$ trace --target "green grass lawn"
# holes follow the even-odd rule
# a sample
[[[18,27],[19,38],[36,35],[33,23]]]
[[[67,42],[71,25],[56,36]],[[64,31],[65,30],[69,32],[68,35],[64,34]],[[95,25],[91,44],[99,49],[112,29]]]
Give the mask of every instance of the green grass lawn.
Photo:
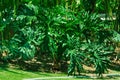
[[[32,78],[37,78],[50,77],[54,77],[67,76],[67,74],[59,73],[56,74],[52,73],[39,72],[35,72],[25,71],[17,69],[6,68],[0,67],[0,80],[20,80]],[[99,79],[94,79],[80,78],[65,78],[63,79],[45,79],[48,80],[97,80]],[[115,78],[117,79],[111,78],[111,80],[120,80],[120,77]],[[105,80],[109,80],[107,79],[102,79]]]
[[[27,78],[32,78],[45,77],[50,76],[48,77],[53,76],[67,76],[64,74],[57,74],[49,73],[35,72],[26,71],[14,69],[6,68],[1,68],[0,66],[0,80],[21,80]]]

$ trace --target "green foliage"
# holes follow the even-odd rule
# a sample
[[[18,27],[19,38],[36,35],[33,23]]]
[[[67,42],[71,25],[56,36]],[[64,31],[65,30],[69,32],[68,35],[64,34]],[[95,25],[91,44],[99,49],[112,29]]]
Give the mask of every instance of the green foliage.
[[[4,46],[6,47],[7,51],[7,53],[6,57],[8,57],[5,59],[19,59],[28,60],[34,58],[35,52],[36,52],[35,49],[35,45],[41,44],[40,43],[40,37],[37,36],[40,36],[39,30],[41,29],[37,27],[36,26],[37,22],[37,18],[38,17],[34,16],[38,14],[38,8],[35,6],[31,4],[25,4],[23,8],[19,7],[19,10],[24,10],[22,11],[17,11],[17,15],[19,16],[15,17],[10,17],[14,15],[13,14],[8,12],[6,9],[7,12],[5,13],[8,13],[7,16],[4,17],[5,14],[3,12],[2,18],[3,16],[4,24],[0,24],[3,26],[1,29],[2,32],[6,31],[4,30],[8,31],[8,37],[10,38],[7,38],[6,35],[1,35],[6,37],[3,37],[2,42],[3,46],[2,47],[2,53],[1,51],[2,55],[4,50],[5,52],[6,50],[3,49]],[[14,30],[14,33],[11,34],[11,32],[13,32]],[[21,5],[19,5],[21,6],[23,6]],[[34,27],[33,25],[34,23]],[[32,13],[34,14],[31,14]],[[11,36],[12,35],[14,36]]]
[[[1,0],[0,3],[0,37],[1,35],[0,40],[1,40],[0,44],[2,45],[0,48],[0,54],[6,53],[6,55],[3,59],[9,60],[13,59],[22,60],[28,60],[33,59],[37,51],[36,51],[38,46],[39,47],[41,55],[46,55],[52,59],[55,64],[57,64],[61,62],[61,61],[65,61],[69,60],[70,62],[68,69],[68,75],[72,74],[73,72],[75,73],[77,67],[78,74],[79,72],[80,74],[83,68],[82,65],[88,63],[94,65],[96,69],[96,73],[100,76],[107,70],[107,66],[109,62],[108,55],[111,55],[107,53],[105,53],[111,49],[105,49],[109,47],[106,45],[112,45],[108,43],[111,37],[115,40],[119,40],[119,34],[116,32],[114,32],[111,22],[107,21],[102,21],[97,13],[99,13],[100,12],[96,10],[102,10],[103,13],[104,11],[103,5],[104,1],[94,0],[96,1],[90,0],[82,0],[78,1],[72,0],[68,2],[64,0],[43,0],[45,1],[39,0],[13,0],[11,1],[7,0],[5,1]],[[116,8],[120,4],[115,5],[110,1],[110,5]],[[3,57],[4,56],[0,56],[2,60]],[[80,7],[81,10],[77,9]],[[85,61],[86,59],[90,61]],[[107,7],[109,6],[104,6]],[[96,11],[95,13],[93,12]]]
[[[83,57],[83,53],[79,53],[78,51],[77,54],[75,50],[71,50],[70,52],[69,50],[70,58],[70,63],[68,69],[68,77],[70,74],[71,76],[74,71],[74,76],[77,68],[77,72],[79,73],[80,76],[80,74],[83,70],[83,65],[82,64],[84,55]]]
[[[83,71],[83,66],[82,66],[84,59],[85,56],[83,52],[82,54],[82,51],[80,49],[80,44],[78,36],[77,39],[75,36],[71,36],[71,38],[67,33],[67,42],[63,44],[63,46],[67,46],[66,52],[66,56],[70,59],[70,63],[68,69],[68,75],[72,75],[73,71],[75,76],[76,69],[77,67],[77,71],[80,75],[81,71]]]
[[[100,45],[94,44],[90,44],[88,50],[89,54],[88,52],[88,58],[91,60],[89,61],[93,63],[95,67],[95,72],[99,75],[97,76],[102,77],[102,74],[106,72],[107,70],[108,64],[109,66],[110,61],[108,57],[108,56],[112,53],[108,51],[109,49],[110,48],[103,45],[102,45],[98,44]]]
[[[112,38],[113,42],[119,43],[120,41],[120,34],[118,32],[114,31],[113,32],[113,37]]]

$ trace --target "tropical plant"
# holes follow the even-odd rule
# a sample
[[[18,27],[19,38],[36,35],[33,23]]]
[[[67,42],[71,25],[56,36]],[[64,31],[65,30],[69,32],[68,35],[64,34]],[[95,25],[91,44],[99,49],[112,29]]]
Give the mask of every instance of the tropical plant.
[[[119,43],[119,12],[120,0],[66,0],[14,0],[0,0],[0,54],[0,58],[6,61],[15,59],[20,60],[30,60],[40,53],[42,53],[39,55],[44,55],[52,60],[54,65],[57,65],[58,69],[60,67],[59,63],[63,62],[64,60],[67,64],[67,61],[71,61],[70,62],[68,69],[68,75],[72,74],[73,72],[75,73],[77,67],[78,74],[79,72],[80,74],[83,68],[82,65],[88,63],[89,63],[95,66],[96,72],[100,76],[107,70],[107,66],[109,62],[108,57],[108,55],[112,55],[105,52],[110,51],[106,48],[113,46],[110,42],[114,41],[117,39]],[[105,20],[101,20],[100,16],[103,12],[105,15]],[[115,13],[115,20],[113,19],[107,20],[108,17],[112,19]],[[39,53],[36,53],[37,47],[39,47]],[[41,56],[36,56],[41,59]],[[90,62],[86,61],[84,60],[89,60]],[[85,61],[86,63],[83,62]]]
[[[104,77],[101,75],[107,71],[107,67],[109,66],[110,62],[109,58],[107,57],[112,54],[111,53],[109,50],[108,52],[109,48],[110,47],[105,47],[105,46],[98,44],[100,45],[96,44],[90,44],[90,45],[88,49],[88,54],[90,61],[90,63],[94,63],[92,64],[94,65],[96,74],[98,74],[98,77]]]
[[[35,51],[35,47],[34,47],[36,36],[40,35],[39,34],[38,32],[39,28],[37,31],[35,28],[35,24],[34,26],[32,25],[37,23],[38,22],[34,23],[37,19],[35,16],[37,14],[37,10],[34,9],[37,9],[36,6],[35,6],[31,4],[25,4],[27,5],[23,5],[24,6],[23,9],[20,8],[21,4],[19,7],[19,10],[25,10],[21,12],[17,11],[15,12],[17,12],[17,16],[16,17],[12,17],[13,15],[13,14],[8,12],[7,10],[6,12],[7,16],[4,16],[5,14],[3,13],[3,18],[4,24],[0,24],[3,26],[2,30],[1,30],[3,34],[2,36],[2,40],[1,42],[3,46],[2,47],[6,46],[7,50],[7,58],[12,59],[19,58],[19,60],[21,56],[21,59],[33,58]],[[29,13],[32,9],[34,12],[33,16],[32,14],[28,15],[25,11],[26,9]],[[6,36],[5,31],[8,31],[8,33]],[[36,31],[35,33],[34,30],[36,30]],[[5,50],[3,49],[2,49],[3,51]],[[33,6],[30,6],[31,5]],[[7,14],[8,13],[10,14]],[[31,26],[33,27],[30,27]]]
[[[84,54],[80,49],[80,44],[79,37],[76,38],[74,35],[70,37],[67,33],[67,42],[63,44],[63,46],[67,46],[66,53],[67,58],[70,59],[70,63],[68,69],[68,76],[71,75],[72,75],[73,71],[75,76],[76,69],[77,67],[77,71],[79,74],[80,76],[80,74],[83,70],[83,66],[82,63],[83,65],[85,55]]]

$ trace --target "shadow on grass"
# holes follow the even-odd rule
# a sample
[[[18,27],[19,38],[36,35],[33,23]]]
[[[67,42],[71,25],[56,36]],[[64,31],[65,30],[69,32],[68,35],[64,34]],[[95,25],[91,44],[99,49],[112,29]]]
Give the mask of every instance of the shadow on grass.
[[[119,80],[120,80],[120,75],[120,74],[116,74],[112,73],[114,74],[103,74],[103,77],[100,77],[96,75],[92,76],[87,74],[82,74],[79,76],[73,76],[73,78],[80,79],[86,79],[99,80],[97,79],[102,80],[112,80],[110,79],[114,80],[113,79],[117,80],[115,79]],[[119,79],[118,79],[118,78],[119,78]]]
[[[15,70],[13,70],[9,69],[8,63],[3,63],[5,64],[0,64],[0,70],[1,72],[4,71],[16,74],[21,74],[22,76],[22,73],[18,72]]]
[[[110,74],[106,75],[106,77],[111,78],[120,78],[120,74]]]
[[[108,68],[112,70],[119,71],[120,71],[120,62],[118,63],[112,62]]]
[[[52,76],[53,73],[47,72],[49,73],[44,72],[40,72],[30,71],[26,71],[28,72],[36,74],[42,76]]]
[[[0,71],[4,71],[16,74],[19,74],[24,75],[22,73],[15,71],[10,70],[6,68],[0,68]]]

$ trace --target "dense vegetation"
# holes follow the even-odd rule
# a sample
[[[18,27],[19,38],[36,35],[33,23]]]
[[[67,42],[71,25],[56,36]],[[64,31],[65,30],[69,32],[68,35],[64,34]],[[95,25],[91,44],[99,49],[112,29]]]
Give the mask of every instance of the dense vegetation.
[[[25,61],[31,61],[33,60],[41,62],[46,59],[45,63],[52,63],[52,70],[56,69],[60,71],[62,66],[68,65],[68,75],[70,75],[74,72],[75,74],[76,68],[79,75],[83,70],[84,69],[83,65],[93,66],[97,75],[100,76],[107,71],[108,65],[110,65],[111,60],[115,59],[115,57],[112,57],[114,52],[115,52],[116,47],[119,47],[120,35],[119,33],[120,29],[120,0],[0,0],[0,61],[4,63],[16,62],[21,65],[25,63]],[[116,53],[115,55],[118,57]]]

